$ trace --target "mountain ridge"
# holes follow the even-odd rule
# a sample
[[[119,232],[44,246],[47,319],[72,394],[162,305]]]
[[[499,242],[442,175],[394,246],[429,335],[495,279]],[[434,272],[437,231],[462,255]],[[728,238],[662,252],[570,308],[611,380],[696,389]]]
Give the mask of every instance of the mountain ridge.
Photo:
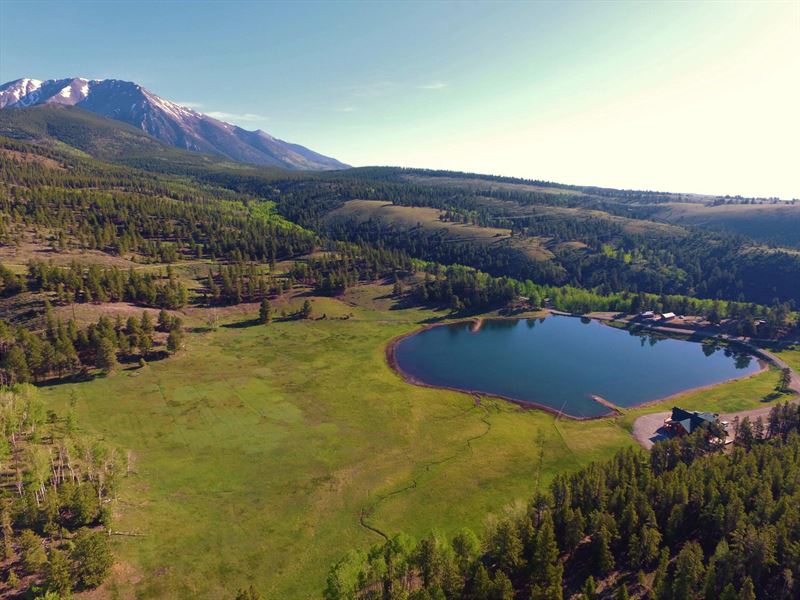
[[[0,85],[0,109],[24,109],[41,105],[56,105],[71,106],[131,125],[166,144],[182,149],[214,155],[244,163],[296,170],[334,170],[347,169],[348,165],[298,144],[281,140],[261,130],[250,131],[164,99],[137,83],[114,79],[99,80],[77,77],[42,81],[30,78],[22,78]]]

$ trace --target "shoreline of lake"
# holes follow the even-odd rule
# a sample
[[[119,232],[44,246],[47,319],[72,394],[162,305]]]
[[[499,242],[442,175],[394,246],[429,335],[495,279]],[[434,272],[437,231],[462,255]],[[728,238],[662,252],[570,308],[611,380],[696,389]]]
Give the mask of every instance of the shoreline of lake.
[[[464,393],[475,397],[478,404],[481,396],[509,402],[525,410],[541,410],[557,417],[565,417],[578,421],[601,419],[622,416],[625,410],[640,409],[691,393],[711,389],[731,382],[744,380],[759,375],[769,368],[769,362],[749,351],[741,352],[755,359],[758,368],[753,372],[707,384],[692,387],[629,406],[621,406],[611,402],[597,394],[589,394],[589,400],[610,410],[606,413],[597,415],[574,415],[549,405],[534,401],[511,397],[506,395],[461,387],[428,383],[411,374],[401,367],[397,358],[397,347],[406,339],[432,329],[439,327],[471,324],[470,333],[478,333],[486,321],[513,321],[542,320],[555,316],[562,316],[594,321],[611,329],[633,331],[631,324],[624,324],[622,328],[612,326],[604,319],[583,315],[547,313],[539,317],[477,317],[460,319],[453,321],[426,324],[416,329],[391,339],[385,347],[385,355],[388,366],[394,371],[407,383],[418,386]],[[651,332],[669,340],[697,343],[658,331]],[[725,344],[728,340],[716,340]],[[734,347],[739,344],[729,344]],[[643,334],[648,335],[646,329]]]

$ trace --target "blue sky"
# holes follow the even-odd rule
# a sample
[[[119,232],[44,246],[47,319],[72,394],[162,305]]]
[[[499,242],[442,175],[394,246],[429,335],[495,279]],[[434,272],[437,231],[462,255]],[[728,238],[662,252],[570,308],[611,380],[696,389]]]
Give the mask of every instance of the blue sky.
[[[800,133],[800,2],[679,3],[325,2],[16,2],[0,0],[0,81],[26,76],[42,79],[78,76],[134,80],[162,96],[251,129],[259,128],[355,165],[384,164],[456,169],[585,184],[678,191],[800,197],[797,141]]]

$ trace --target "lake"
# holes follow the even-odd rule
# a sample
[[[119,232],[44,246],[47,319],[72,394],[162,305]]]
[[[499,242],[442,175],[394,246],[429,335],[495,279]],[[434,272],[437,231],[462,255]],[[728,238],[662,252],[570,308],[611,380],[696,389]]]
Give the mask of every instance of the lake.
[[[537,405],[580,418],[603,416],[610,410],[592,398],[595,394],[620,407],[630,407],[697,387],[718,383],[757,372],[761,368],[754,356],[707,344],[673,339],[611,327],[595,321],[563,316],[550,316],[544,319],[486,319],[476,332],[474,321],[431,327],[400,340],[394,348],[394,364],[410,380],[427,385],[479,392]]]

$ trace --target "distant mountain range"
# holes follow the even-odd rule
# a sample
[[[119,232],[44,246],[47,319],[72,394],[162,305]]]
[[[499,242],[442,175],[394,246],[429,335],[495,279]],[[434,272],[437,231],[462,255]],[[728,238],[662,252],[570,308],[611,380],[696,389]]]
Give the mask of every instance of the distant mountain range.
[[[0,109],[23,109],[40,105],[71,106],[132,125],[164,143],[175,147],[219,156],[239,162],[296,170],[333,170],[349,168],[347,164],[315,152],[303,146],[278,139],[261,130],[249,131],[163,99],[136,83],[113,79],[95,80],[76,78],[43,81],[25,78],[0,85]]]

